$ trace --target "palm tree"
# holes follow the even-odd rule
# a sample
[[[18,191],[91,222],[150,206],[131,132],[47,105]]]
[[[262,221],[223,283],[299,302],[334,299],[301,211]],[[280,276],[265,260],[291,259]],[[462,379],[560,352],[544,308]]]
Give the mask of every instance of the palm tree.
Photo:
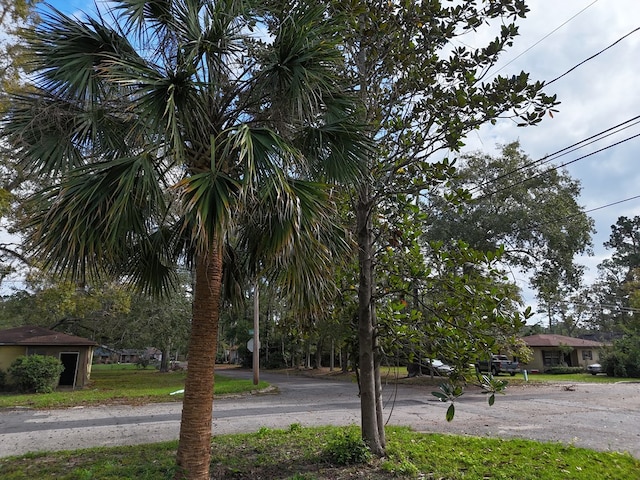
[[[262,2],[251,0],[118,0],[109,13],[78,19],[54,10],[43,14],[37,30],[25,34],[30,52],[33,84],[30,91],[12,96],[12,107],[3,122],[3,133],[29,173],[50,185],[33,196],[26,240],[45,268],[83,282],[102,276],[122,276],[148,293],[161,294],[176,286],[176,264],[191,263],[195,276],[189,357],[177,460],[183,478],[208,479],[215,360],[225,249],[230,240],[245,246],[253,265],[285,266],[287,284],[314,288],[324,264],[331,261],[331,251],[324,243],[332,230],[330,198],[326,185],[311,180],[345,178],[358,174],[368,151],[353,118],[353,107],[336,76],[340,55],[335,23],[320,6],[303,2]],[[320,255],[310,255],[302,245],[309,243]]]

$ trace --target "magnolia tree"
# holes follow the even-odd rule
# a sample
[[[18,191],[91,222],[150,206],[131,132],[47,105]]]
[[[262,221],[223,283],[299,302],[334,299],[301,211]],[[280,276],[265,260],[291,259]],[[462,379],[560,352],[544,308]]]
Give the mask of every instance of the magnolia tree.
[[[368,174],[354,190],[352,206],[355,217],[354,235],[358,245],[358,330],[362,431],[364,440],[375,454],[383,455],[385,446],[379,366],[381,358],[377,301],[381,296],[376,279],[380,272],[378,255],[380,246],[393,241],[392,218],[381,222],[384,206],[397,201],[400,195],[420,195],[423,191],[446,182],[453,172],[449,158],[463,146],[464,136],[485,123],[508,117],[523,125],[536,124],[558,102],[543,92],[544,83],[531,81],[525,72],[510,76],[490,76],[489,71],[519,33],[515,22],[525,17],[528,10],[523,0],[496,2],[385,2],[369,1],[332,3],[335,14],[345,15],[346,21],[342,34],[344,38],[345,76],[349,78],[362,102],[370,136],[377,146],[376,153],[368,157]],[[464,38],[477,33],[474,43],[491,38],[479,48],[470,48]]]

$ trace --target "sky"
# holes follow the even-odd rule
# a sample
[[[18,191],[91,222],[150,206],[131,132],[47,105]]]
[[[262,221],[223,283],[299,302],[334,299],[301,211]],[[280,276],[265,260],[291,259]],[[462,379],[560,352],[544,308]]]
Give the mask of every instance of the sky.
[[[534,161],[640,115],[640,90],[637,83],[640,70],[640,29],[545,88],[546,94],[557,94],[560,103],[553,118],[547,116],[539,126],[520,128],[510,121],[503,121],[494,126],[485,126],[467,138],[467,148],[491,152],[497,145],[519,140],[522,148]],[[640,3],[636,0],[566,0],[560,1],[536,0],[529,2],[531,11],[520,24],[520,35],[495,69],[503,75],[527,71],[533,79],[548,81],[556,78],[640,27]],[[565,167],[571,176],[582,184],[582,191],[579,202],[594,220],[596,232],[593,237],[595,255],[582,257],[577,260],[588,268],[585,279],[590,283],[596,273],[596,265],[612,254],[603,246],[619,216],[633,217],[640,214],[640,198],[624,201],[640,195],[640,162],[636,158],[640,150],[640,138],[629,138],[640,133],[640,125],[633,125],[613,135],[552,162],[556,165],[573,162]],[[583,159],[578,158],[604,148],[608,149]],[[620,141],[625,143],[606,148]]]
[[[547,116],[539,126],[519,128],[511,120],[499,121],[495,126],[485,126],[467,138],[464,151],[481,150],[488,153],[497,153],[496,146],[519,140],[522,149],[534,161],[640,115],[640,2],[636,0],[529,0],[530,13],[518,22],[520,34],[493,71],[502,75],[516,74],[523,70],[530,73],[531,79],[549,81],[556,78],[605,48],[609,48],[545,88],[546,94],[557,94],[560,104],[554,118]],[[640,178],[640,161],[636,158],[640,152],[640,138],[629,138],[640,134],[640,126],[630,122],[622,131],[560,158],[552,163],[574,162],[566,166],[570,175],[581,183],[582,191],[579,202],[594,220],[596,232],[593,237],[594,255],[576,259],[586,267],[585,281],[590,284],[596,276],[596,265],[612,254],[603,246],[619,216],[633,217],[640,214],[640,196]],[[80,10],[94,11],[93,3],[82,0],[50,0],[51,4],[68,13]],[[517,281],[523,287],[527,281],[524,276],[518,276]],[[578,158],[604,148],[605,150],[580,160]]]

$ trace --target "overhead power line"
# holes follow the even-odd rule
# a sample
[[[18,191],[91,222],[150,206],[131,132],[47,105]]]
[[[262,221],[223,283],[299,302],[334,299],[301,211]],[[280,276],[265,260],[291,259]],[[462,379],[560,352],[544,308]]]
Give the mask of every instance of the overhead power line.
[[[635,29],[620,38],[608,46],[586,59],[576,65],[561,75],[555,78],[550,81],[545,83],[545,87],[553,83],[562,78],[577,68],[598,56],[607,50],[611,48],[635,32],[640,31],[640,27],[636,27]]]
[[[497,70],[490,75],[494,76],[505,68],[512,63],[535,47],[557,31],[563,27],[578,16],[599,1],[595,0],[590,4],[588,5],[547,34],[545,35],[518,55],[502,66]]]
[[[613,206],[633,200],[638,199],[640,199],[640,195],[636,195],[636,196],[631,197],[621,200],[597,207],[586,210],[585,211],[584,213],[588,213]]]
[[[553,171],[574,163],[609,149],[626,142],[635,138],[640,137],[640,132],[624,139],[590,153],[582,156],[570,161],[550,168],[544,171],[532,176],[493,191],[476,198],[475,200],[482,200],[496,194],[510,189],[516,186],[518,186],[547,174]]]
[[[486,181],[470,189],[470,194],[486,186],[491,184],[527,169],[546,164],[553,160],[568,154],[578,149],[589,145],[637,124],[640,123],[640,114],[625,121],[601,131],[584,139],[579,141],[536,160],[526,163],[519,167],[504,173],[492,179]]]

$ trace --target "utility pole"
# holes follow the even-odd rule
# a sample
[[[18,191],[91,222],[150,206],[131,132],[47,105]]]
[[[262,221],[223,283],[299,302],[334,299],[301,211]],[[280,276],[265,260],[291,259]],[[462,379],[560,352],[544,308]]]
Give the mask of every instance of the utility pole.
[[[256,279],[254,289],[254,326],[253,330],[254,334],[253,341],[253,384],[258,386],[259,380],[259,351],[260,347],[259,332],[259,294],[258,281]]]

